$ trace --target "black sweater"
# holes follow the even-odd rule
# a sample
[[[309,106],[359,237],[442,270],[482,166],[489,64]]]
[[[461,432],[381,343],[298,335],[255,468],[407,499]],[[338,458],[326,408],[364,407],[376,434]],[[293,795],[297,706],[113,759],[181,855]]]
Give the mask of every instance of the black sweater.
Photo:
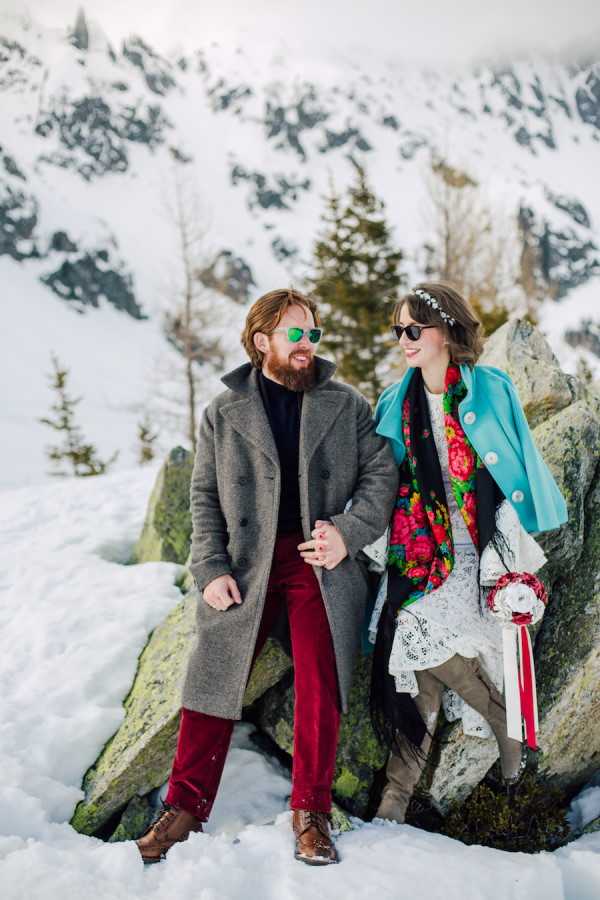
[[[281,472],[281,494],[278,518],[278,534],[302,530],[298,473],[299,455],[300,421],[303,394],[288,389],[264,375],[261,370],[259,374],[260,391],[279,455]]]

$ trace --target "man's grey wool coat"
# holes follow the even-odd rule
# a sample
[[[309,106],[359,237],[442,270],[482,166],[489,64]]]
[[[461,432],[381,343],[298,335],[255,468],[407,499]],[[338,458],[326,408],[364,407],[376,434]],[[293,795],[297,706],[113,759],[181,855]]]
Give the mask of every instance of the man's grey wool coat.
[[[280,489],[280,469],[278,453],[258,386],[258,370],[248,362],[221,378],[227,388],[206,407],[201,423],[191,485],[192,536],[191,571],[200,592],[219,575],[231,574],[237,582],[243,602],[224,611],[214,610],[199,595],[197,611],[197,643],[190,658],[181,701],[186,708],[229,719],[239,719],[263,608],[276,538]],[[359,550],[381,536],[387,527],[397,494],[398,470],[387,442],[375,433],[369,402],[354,388],[331,379],[336,365],[316,356],[316,386],[304,393],[300,424],[299,471],[302,526],[305,540],[310,540],[316,519],[331,520],[342,533],[349,555],[331,571],[315,567],[332,633],[342,709],[346,711],[353,669],[359,648],[368,588],[366,559]],[[349,499],[353,499],[350,511],[343,512]]]

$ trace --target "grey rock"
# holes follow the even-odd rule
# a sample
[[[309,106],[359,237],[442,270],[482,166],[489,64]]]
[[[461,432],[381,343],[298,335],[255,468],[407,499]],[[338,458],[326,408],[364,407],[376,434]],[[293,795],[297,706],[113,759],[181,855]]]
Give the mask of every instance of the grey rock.
[[[194,635],[195,597],[189,594],[169,615],[163,624],[154,631],[140,658],[135,680],[131,690],[124,702],[125,716],[123,723],[107,744],[96,762],[86,774],[83,784],[85,798],[76,807],[71,824],[82,833],[93,834],[136,795],[144,795],[163,784],[170,771],[176,744],[180,704],[181,688]]]
[[[585,504],[598,464],[600,449],[600,402],[591,392],[583,399],[579,400],[546,421],[533,431],[535,442],[551,470],[567,503],[568,521],[559,529],[539,535],[539,541],[549,561],[544,570],[552,582],[560,574],[572,571],[581,553],[586,525]]]
[[[494,738],[484,739],[464,735],[460,723],[453,723],[444,730],[442,737],[443,747],[439,763],[434,769],[428,789],[429,798],[436,809],[445,816],[452,804],[464,802],[481,781],[499,756],[497,743]]]
[[[569,791],[586,783],[600,767],[600,721],[598,715],[600,704],[600,467],[598,467],[585,506],[585,533],[582,553],[573,569],[557,580],[553,587],[552,602],[544,618],[536,644],[536,663],[538,674],[538,693],[541,713],[540,732],[541,755],[539,763],[540,773],[551,783]]]
[[[153,805],[150,800],[150,794],[143,797],[135,795],[128,803],[121,817],[119,824],[109,839],[109,842],[119,842],[133,840],[140,836],[148,827],[154,818],[155,810]]]
[[[192,526],[189,505],[189,496],[193,459],[192,454],[181,447],[176,447],[169,454],[159,473],[150,498],[142,532],[134,552],[134,557],[137,562],[166,561],[185,564],[189,556]]]
[[[479,363],[500,368],[510,375],[517,389],[522,406],[532,429],[571,403],[575,395],[573,379],[561,370],[557,359],[541,332],[525,319],[513,318],[496,330],[488,340]]]

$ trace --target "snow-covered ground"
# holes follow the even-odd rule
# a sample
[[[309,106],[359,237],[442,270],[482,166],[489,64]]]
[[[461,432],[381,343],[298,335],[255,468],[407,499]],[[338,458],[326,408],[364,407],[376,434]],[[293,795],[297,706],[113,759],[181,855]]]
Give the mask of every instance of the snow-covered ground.
[[[600,894],[600,834],[582,837],[552,854],[512,854],[461,843],[409,827],[356,822],[355,830],[337,838],[342,861],[340,866],[316,870],[294,861],[287,799],[290,787],[286,774],[251,748],[246,724],[238,728],[209,830],[174,848],[162,865],[144,869],[134,844],[110,844],[75,833],[68,822],[81,793],[81,777],[123,718],[121,700],[126,694],[147,636],[181,597],[175,583],[181,567],[164,563],[125,566],[142,524],[147,500],[157,471],[155,466],[88,479],[62,481],[3,491],[0,496],[0,890],[1,900],[147,900],[168,895],[181,900],[280,900],[357,898],[495,900],[596,900]],[[591,785],[572,809],[578,826],[600,813],[599,788]]]

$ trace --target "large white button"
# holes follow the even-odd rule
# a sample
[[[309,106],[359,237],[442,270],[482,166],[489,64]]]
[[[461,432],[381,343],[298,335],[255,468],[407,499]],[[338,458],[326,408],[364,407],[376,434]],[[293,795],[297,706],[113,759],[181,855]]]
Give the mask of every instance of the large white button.
[[[464,422],[469,425],[474,423],[476,419],[476,414],[472,411],[468,411],[464,416]]]
[[[515,502],[518,503],[523,501],[524,497],[524,493],[520,490],[514,490],[511,495],[511,499]]]
[[[484,455],[484,462],[489,465],[493,465],[497,463],[498,459],[497,453],[493,451],[490,451]]]

